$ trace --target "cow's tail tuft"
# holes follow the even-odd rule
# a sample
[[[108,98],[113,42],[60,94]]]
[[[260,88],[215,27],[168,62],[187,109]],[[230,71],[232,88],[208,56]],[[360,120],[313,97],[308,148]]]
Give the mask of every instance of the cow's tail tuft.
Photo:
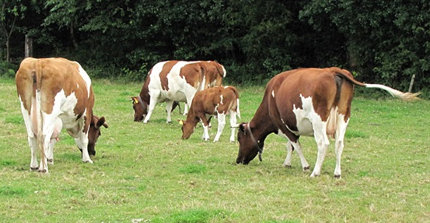
[[[365,87],[368,88],[375,88],[382,89],[386,91],[394,97],[400,98],[401,100],[408,101],[415,101],[419,99],[418,96],[420,93],[421,92],[416,93],[406,92],[402,92],[400,91],[384,85],[378,84],[365,84]]]

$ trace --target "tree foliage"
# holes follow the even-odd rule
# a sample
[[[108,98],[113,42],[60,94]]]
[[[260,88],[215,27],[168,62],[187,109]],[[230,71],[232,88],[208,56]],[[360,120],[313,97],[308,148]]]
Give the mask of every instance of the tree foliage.
[[[229,80],[240,83],[245,82],[263,82],[280,71],[300,67],[313,67],[340,66],[354,71],[360,80],[368,82],[382,82],[406,90],[412,75],[416,75],[415,91],[426,88],[430,82],[430,26],[430,3],[425,0],[402,1],[404,0],[363,1],[351,0],[306,0],[302,1],[264,0],[175,0],[126,0],[122,1],[104,0],[48,0],[44,1],[32,0],[1,0],[0,4],[7,5],[7,11],[3,10],[0,15],[0,21],[4,27],[10,27],[11,21],[15,15],[17,29],[11,36],[12,57],[17,64],[23,55],[23,35],[31,35],[36,43],[34,51],[37,57],[62,56],[77,60],[93,70],[92,75],[102,77],[112,77],[123,76],[128,79],[142,81],[152,65],[159,61],[172,59],[189,60],[217,60],[226,66]],[[0,40],[4,46],[6,30],[0,29]]]

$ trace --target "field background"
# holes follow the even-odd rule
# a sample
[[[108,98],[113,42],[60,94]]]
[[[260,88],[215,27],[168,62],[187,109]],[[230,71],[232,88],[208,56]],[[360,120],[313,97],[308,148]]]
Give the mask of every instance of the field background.
[[[95,114],[106,118],[110,128],[103,129],[97,145],[93,165],[81,162],[80,153],[71,137],[63,132],[54,152],[55,165],[49,167],[49,176],[29,171],[30,152],[13,79],[0,79],[0,222],[7,222],[430,222],[430,102],[425,100],[409,103],[387,98],[383,99],[355,98],[352,107],[352,117],[347,131],[342,162],[342,179],[333,178],[335,162],[333,143],[327,153],[321,176],[313,179],[309,178],[310,172],[303,172],[297,154],[293,154],[292,168],[281,167],[285,157],[285,139],[272,134],[267,138],[262,163],[255,159],[248,166],[234,164],[238,149],[238,143],[228,143],[230,128],[226,127],[219,143],[201,141],[202,129],[200,125],[188,141],[181,140],[181,131],[178,122],[170,124],[165,123],[164,104],[158,105],[150,122],[146,124],[133,122],[133,113],[130,97],[138,94],[142,83],[121,83],[99,80],[93,81],[96,98]],[[249,121],[260,103],[263,95],[264,86],[240,88],[242,121]],[[313,169],[316,158],[316,145],[312,138],[304,136],[301,140],[305,156]],[[216,132],[217,123],[214,119],[210,134],[212,140]],[[175,111],[172,120],[183,119],[182,115]]]

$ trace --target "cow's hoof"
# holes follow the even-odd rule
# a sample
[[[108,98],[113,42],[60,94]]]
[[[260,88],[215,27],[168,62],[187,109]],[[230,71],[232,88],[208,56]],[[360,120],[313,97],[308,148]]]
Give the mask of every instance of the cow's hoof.
[[[341,175],[335,175],[333,176],[337,179],[340,179],[341,177]]]
[[[47,163],[53,165],[54,163],[53,159],[47,159]]]
[[[45,169],[39,169],[38,172],[43,173],[47,173],[47,170]]]
[[[306,171],[310,169],[310,166],[305,166],[307,167],[303,167],[303,171]]]
[[[318,177],[320,175],[318,174],[312,173],[310,176],[311,178]]]
[[[283,164],[284,167],[288,168],[292,168],[291,164]]]
[[[82,162],[87,163],[93,164],[93,161],[91,160],[86,160]]]
[[[30,167],[30,170],[33,171],[38,171],[39,169],[39,167]]]

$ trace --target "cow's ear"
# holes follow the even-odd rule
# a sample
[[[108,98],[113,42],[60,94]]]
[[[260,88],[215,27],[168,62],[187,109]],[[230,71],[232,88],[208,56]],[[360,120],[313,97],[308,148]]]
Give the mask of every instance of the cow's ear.
[[[99,119],[98,120],[96,124],[96,128],[101,128],[99,127],[103,126],[107,128],[108,128],[108,126],[105,122],[105,119],[106,118],[102,117]]]
[[[239,126],[239,131],[246,135],[246,130],[245,132],[246,127],[246,123],[241,123]]]

